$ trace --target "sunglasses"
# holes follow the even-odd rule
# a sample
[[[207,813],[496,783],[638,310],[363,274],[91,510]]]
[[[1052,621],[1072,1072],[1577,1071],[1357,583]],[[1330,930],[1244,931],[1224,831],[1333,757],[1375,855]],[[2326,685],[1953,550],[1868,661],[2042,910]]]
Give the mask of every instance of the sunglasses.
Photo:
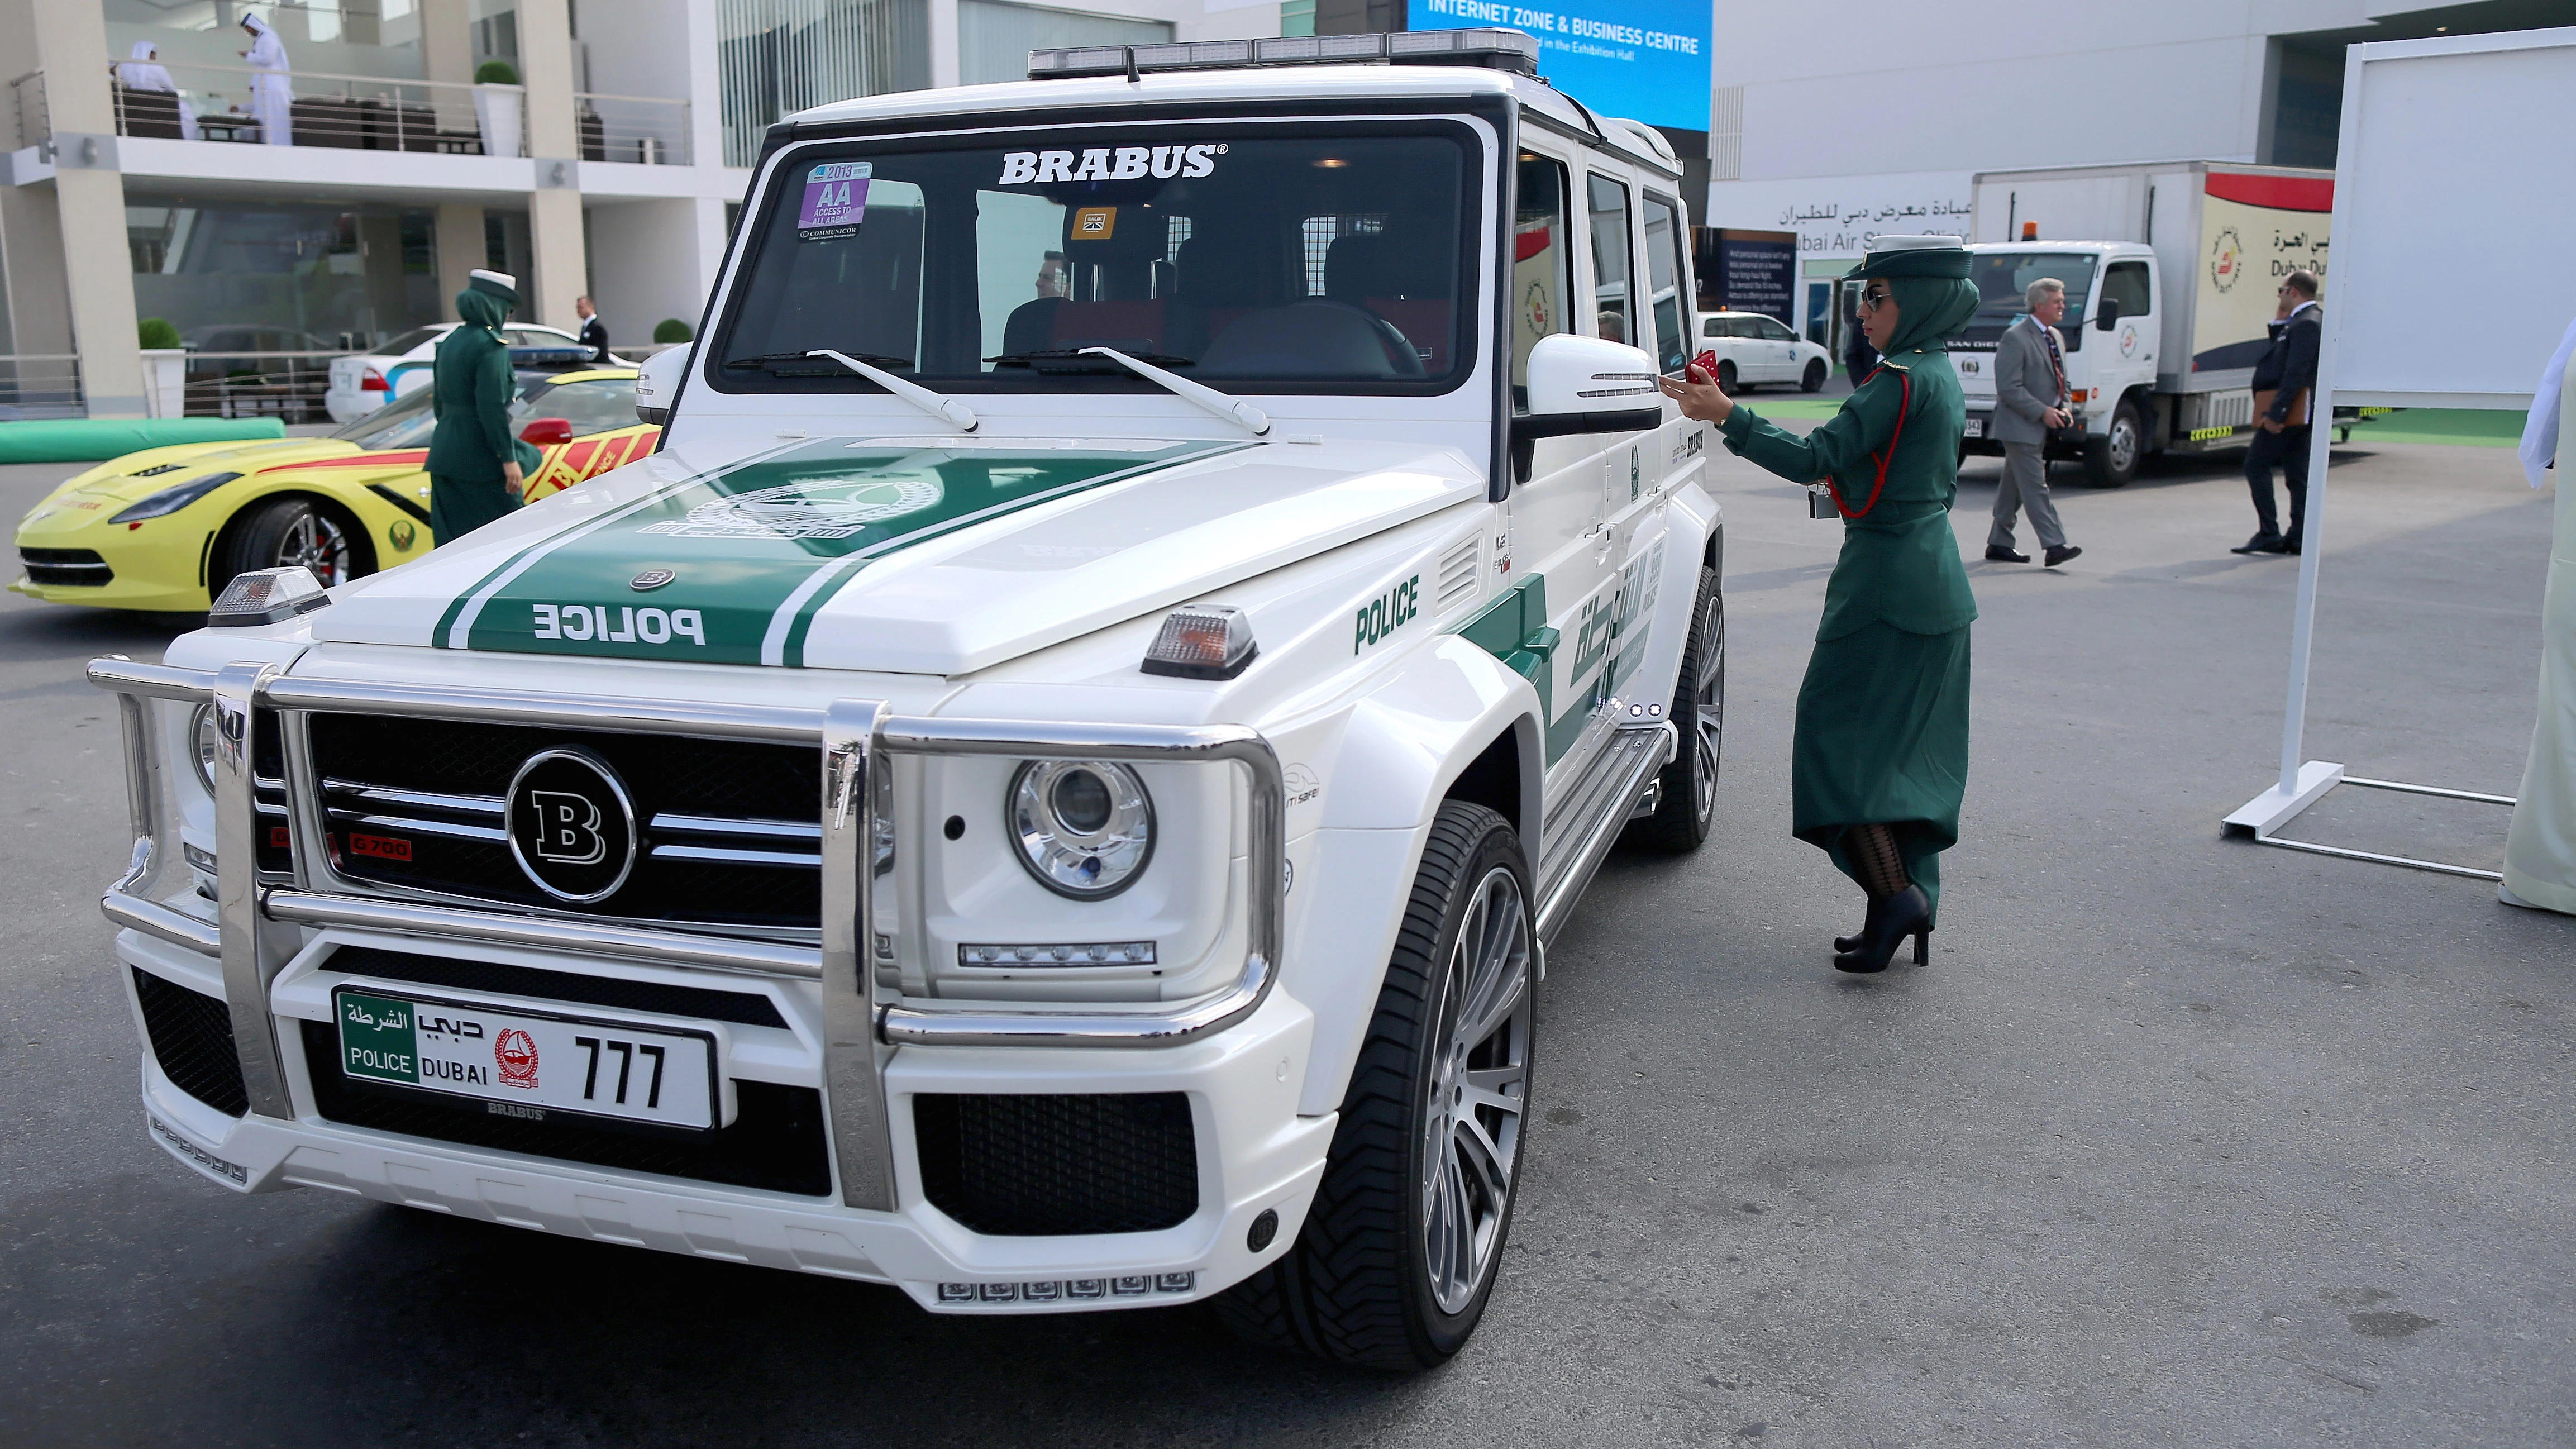
[[[1866,290],[1859,296],[1858,305],[1860,310],[1869,311],[1890,301],[1893,293],[1886,290]]]

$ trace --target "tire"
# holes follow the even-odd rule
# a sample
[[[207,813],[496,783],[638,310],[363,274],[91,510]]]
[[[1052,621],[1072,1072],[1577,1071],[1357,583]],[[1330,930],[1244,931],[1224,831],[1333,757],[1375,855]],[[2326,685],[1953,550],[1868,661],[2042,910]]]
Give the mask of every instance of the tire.
[[[2144,450],[2143,427],[2134,404],[2123,400],[2118,406],[2104,436],[2086,439],[2084,461],[2089,485],[2099,488],[2118,488],[2132,480]]]
[[[1739,374],[1735,363],[1730,359],[1721,359],[1718,364],[1717,373],[1717,381],[1721,390],[1732,396],[1742,391],[1738,380]]]
[[[1680,854],[1696,850],[1708,836],[1714,812],[1714,790],[1722,757],[1725,662],[1725,615],[1718,569],[1703,566],[1675,696],[1668,717],[1682,734],[1681,753],[1659,773],[1659,804],[1653,813],[1627,825],[1622,844],[1657,852]]]
[[[1485,806],[1445,802],[1433,823],[1370,1029],[1354,1068],[1324,1174],[1298,1239],[1280,1259],[1214,1300],[1219,1320],[1245,1341],[1361,1366],[1414,1372],[1437,1366],[1461,1349],[1481,1317],[1497,1275],[1516,1197],[1535,1021],[1534,931],[1527,864],[1511,825]]]
[[[1823,358],[1810,359],[1804,371],[1800,384],[1802,392],[1813,393],[1820,392],[1826,381],[1829,369]]]
[[[326,588],[374,571],[372,553],[358,527],[335,509],[309,498],[281,497],[256,504],[230,522],[215,550],[207,577],[210,596],[218,595],[236,574],[261,569],[301,565],[312,569]]]

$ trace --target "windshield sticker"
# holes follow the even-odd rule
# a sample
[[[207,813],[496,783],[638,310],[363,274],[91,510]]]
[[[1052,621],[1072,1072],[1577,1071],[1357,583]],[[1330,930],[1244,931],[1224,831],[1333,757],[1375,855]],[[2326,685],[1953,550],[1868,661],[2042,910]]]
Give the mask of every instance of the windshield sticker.
[[[810,171],[804,189],[798,225],[799,241],[813,241],[856,236],[863,218],[872,164],[867,162],[818,163]]]
[[[819,439],[785,451],[689,477],[516,555],[450,606],[434,637],[443,648],[801,667],[813,615],[871,561],[928,540],[1064,496],[1250,445],[1200,442],[1118,443],[1089,448],[1033,443],[1023,449],[934,440],[868,440]],[[650,610],[634,598],[638,568],[672,577],[655,585]]]
[[[1113,238],[1116,207],[1086,207],[1075,210],[1070,239],[1077,241],[1105,241]]]
[[[1079,151],[1063,150],[1006,152],[997,185],[1018,185],[1160,178],[1209,176],[1215,168],[1214,157],[1228,153],[1227,143],[1179,146],[1092,148]]]

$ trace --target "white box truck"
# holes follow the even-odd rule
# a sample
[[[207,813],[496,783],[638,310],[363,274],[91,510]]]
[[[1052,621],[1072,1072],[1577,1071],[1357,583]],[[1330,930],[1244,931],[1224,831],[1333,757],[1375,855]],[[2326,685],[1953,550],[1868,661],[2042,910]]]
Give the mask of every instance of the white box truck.
[[[2052,456],[2081,455],[2096,486],[2123,485],[2144,455],[2240,445],[2252,430],[2250,374],[2265,347],[2279,279],[2299,267],[2325,275],[2333,188],[2332,172],[2205,161],[2178,161],[1980,173],[1974,179],[1971,227],[1972,274],[1985,300],[1963,336],[1950,343],[1967,396],[1969,449],[1992,453],[1993,354],[2003,330],[2025,311],[2024,288],[2037,277],[2055,277],[2066,284],[2068,305],[2060,330],[2073,405],[2084,437],[2052,446]]]

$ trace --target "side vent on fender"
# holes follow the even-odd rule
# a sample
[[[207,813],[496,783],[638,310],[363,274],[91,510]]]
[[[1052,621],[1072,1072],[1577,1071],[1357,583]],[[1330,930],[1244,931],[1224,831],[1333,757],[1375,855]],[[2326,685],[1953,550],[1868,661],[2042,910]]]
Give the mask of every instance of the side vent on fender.
[[[1464,539],[1443,556],[1438,566],[1434,608],[1434,616],[1445,616],[1454,608],[1473,602],[1479,595],[1481,571],[1481,536]]]

